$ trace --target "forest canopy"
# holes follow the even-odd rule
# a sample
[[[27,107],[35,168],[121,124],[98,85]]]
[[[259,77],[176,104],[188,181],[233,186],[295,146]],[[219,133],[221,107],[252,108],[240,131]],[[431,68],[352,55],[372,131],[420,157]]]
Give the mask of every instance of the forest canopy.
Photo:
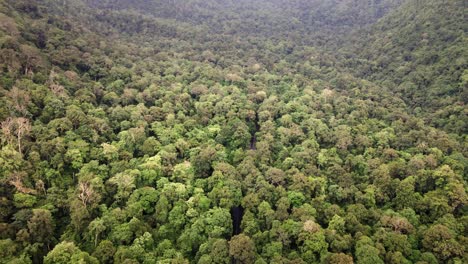
[[[468,158],[468,45],[465,0],[193,0],[189,1],[135,0],[0,0],[0,263],[101,263],[130,264],[134,263],[303,264],[308,263],[407,264],[468,263],[468,211],[467,202]]]

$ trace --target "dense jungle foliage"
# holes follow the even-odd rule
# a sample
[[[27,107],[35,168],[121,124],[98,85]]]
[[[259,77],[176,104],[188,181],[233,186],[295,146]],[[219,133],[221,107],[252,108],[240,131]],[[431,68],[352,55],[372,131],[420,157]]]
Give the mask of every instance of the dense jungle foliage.
[[[467,201],[468,159],[468,74],[467,3],[462,0],[192,0],[0,0],[0,263],[134,263],[303,264],[310,263],[407,264],[468,263],[468,210]]]

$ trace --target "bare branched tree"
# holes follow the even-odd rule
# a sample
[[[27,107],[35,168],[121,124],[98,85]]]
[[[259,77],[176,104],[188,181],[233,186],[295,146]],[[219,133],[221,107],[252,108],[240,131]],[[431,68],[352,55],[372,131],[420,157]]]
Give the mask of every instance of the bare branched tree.
[[[93,191],[92,187],[89,182],[80,182],[79,185],[79,192],[78,197],[86,208],[91,199],[94,194],[94,189]]]
[[[12,104],[10,105],[10,109],[11,108],[23,116],[26,116],[28,104],[30,103],[30,96],[27,92],[22,90],[15,86],[5,94],[10,99]]]
[[[31,130],[31,125],[29,119],[22,117],[8,117],[5,121],[1,122],[1,128],[4,136],[8,144],[13,144],[13,139],[16,138],[18,147],[18,151],[22,156],[22,142],[23,138],[29,134]]]
[[[26,173],[22,172],[14,172],[16,173],[12,173],[9,183],[15,187],[19,192],[26,194],[35,194],[36,192],[35,190],[24,186],[23,181],[23,180],[26,176]]]

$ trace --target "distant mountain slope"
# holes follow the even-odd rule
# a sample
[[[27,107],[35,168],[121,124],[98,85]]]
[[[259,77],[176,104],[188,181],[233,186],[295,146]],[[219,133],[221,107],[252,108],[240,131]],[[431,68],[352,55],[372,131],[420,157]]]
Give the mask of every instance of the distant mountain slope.
[[[297,42],[315,43],[314,39],[318,36],[324,37],[328,34],[336,32],[335,38],[353,28],[371,24],[399,5],[403,0],[332,0],[328,1],[316,0],[294,0],[290,1],[278,0],[260,0],[256,1],[242,0],[202,0],[180,1],[142,0],[131,1],[127,0],[87,0],[87,5],[93,8],[110,11],[134,10],[138,12],[158,18],[173,19],[179,22],[186,22],[198,26],[203,25],[217,33],[243,34],[248,33],[277,39],[286,37],[291,34],[301,34],[301,39],[293,39]]]
[[[452,132],[460,133],[468,131],[468,111],[466,107],[468,100],[468,39],[466,35],[468,24],[465,16],[468,10],[464,1],[454,0],[447,1],[439,0],[421,1],[411,0],[381,19],[369,28],[361,30],[350,36],[340,50],[345,58],[340,60],[346,68],[351,69],[357,76],[371,80],[391,88],[399,94],[417,115],[422,114],[432,124]]]

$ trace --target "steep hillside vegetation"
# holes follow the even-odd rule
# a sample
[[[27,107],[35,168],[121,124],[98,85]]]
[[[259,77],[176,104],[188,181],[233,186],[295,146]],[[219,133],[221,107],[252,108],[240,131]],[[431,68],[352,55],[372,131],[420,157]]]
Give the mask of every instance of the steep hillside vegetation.
[[[455,133],[467,132],[468,114],[466,106],[468,95],[467,76],[468,40],[465,34],[468,29],[465,16],[467,10],[465,1],[447,1],[433,0],[431,1],[409,1],[368,29],[362,30],[356,34],[350,35],[349,44],[342,47],[346,54],[345,67],[354,68],[359,77],[372,80],[395,91],[407,104],[411,108],[412,113],[425,119],[428,123]]]

